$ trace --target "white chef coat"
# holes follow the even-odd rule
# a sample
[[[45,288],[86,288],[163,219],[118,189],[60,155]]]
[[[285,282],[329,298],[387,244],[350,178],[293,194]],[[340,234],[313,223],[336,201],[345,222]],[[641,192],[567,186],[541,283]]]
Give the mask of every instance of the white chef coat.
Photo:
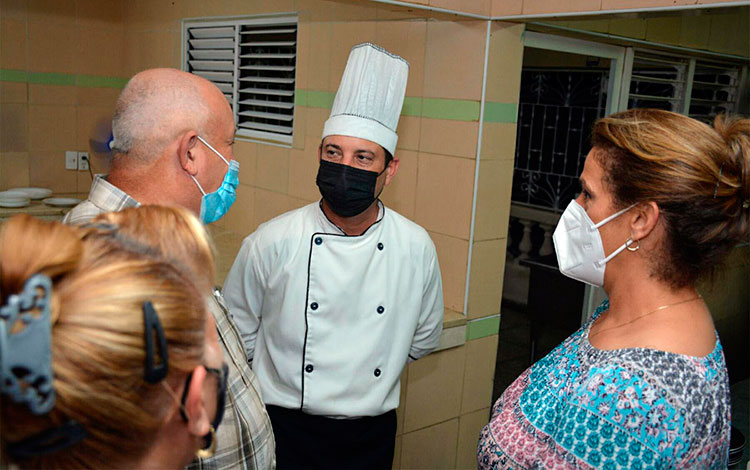
[[[407,359],[416,360],[434,350],[438,345],[444,313],[441,277],[434,245],[424,229],[397,213],[382,206],[378,220],[360,236],[348,236],[327,218],[317,202],[269,220],[245,239],[225,282],[223,293],[252,361],[266,403],[317,415],[341,418],[379,415],[396,408],[399,403],[400,376]]]

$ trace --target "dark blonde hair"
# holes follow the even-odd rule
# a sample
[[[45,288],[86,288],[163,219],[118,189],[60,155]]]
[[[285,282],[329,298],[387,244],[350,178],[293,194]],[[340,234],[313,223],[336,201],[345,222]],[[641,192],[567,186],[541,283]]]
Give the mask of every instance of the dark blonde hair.
[[[24,468],[100,468],[126,465],[137,461],[149,449],[169,411],[174,408],[174,399],[161,384],[149,384],[144,379],[145,356],[143,302],[150,301],[158,315],[167,341],[169,354],[169,373],[166,379],[173,389],[179,387],[189,372],[203,360],[206,309],[204,296],[184,272],[155,251],[114,231],[66,226],[56,222],[45,222],[22,214],[5,223],[0,234],[0,302],[4,304],[9,295],[20,293],[26,280],[38,272],[49,276],[53,282],[51,301],[52,365],[56,398],[54,408],[45,415],[34,415],[24,406],[3,398],[1,410],[3,424],[0,430],[4,459],[6,446],[62,424],[71,419],[80,423],[88,436],[75,445],[51,454],[13,462]]]
[[[214,287],[215,273],[215,248],[203,224],[187,208],[176,206],[165,206],[147,205],[99,215],[91,222],[112,224],[118,227],[118,232],[129,239],[150,247],[172,262],[189,270],[201,289],[210,289]]]
[[[715,120],[713,127],[683,115],[655,109],[632,109],[600,119],[594,124],[592,140],[595,156],[604,168],[605,184],[611,190],[616,208],[622,208],[638,202],[655,201],[659,207],[666,231],[662,256],[653,264],[653,275],[675,287],[687,286],[711,271],[747,233],[750,214],[750,120],[720,115]]]

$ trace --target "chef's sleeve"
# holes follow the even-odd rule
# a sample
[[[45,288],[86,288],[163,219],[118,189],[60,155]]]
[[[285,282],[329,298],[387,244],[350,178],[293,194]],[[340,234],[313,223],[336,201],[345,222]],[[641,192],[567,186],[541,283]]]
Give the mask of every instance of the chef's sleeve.
[[[222,292],[233,319],[240,332],[247,354],[248,360],[252,362],[254,355],[255,344],[260,323],[264,292],[265,280],[262,260],[253,233],[245,239],[232,267],[227,275]]]
[[[442,283],[440,271],[434,245],[430,244],[431,252],[425,267],[425,284],[422,291],[421,311],[416,331],[412,341],[408,361],[411,362],[425,356],[437,348],[442,331],[444,309]]]

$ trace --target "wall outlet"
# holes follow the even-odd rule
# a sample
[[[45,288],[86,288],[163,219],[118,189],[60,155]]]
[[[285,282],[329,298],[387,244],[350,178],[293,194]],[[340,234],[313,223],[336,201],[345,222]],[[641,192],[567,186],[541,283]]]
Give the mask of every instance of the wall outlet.
[[[65,151],[65,168],[68,170],[78,170],[78,152],[74,151]]]
[[[77,155],[77,169],[81,171],[88,171],[89,169],[89,153],[87,152],[78,152]]]

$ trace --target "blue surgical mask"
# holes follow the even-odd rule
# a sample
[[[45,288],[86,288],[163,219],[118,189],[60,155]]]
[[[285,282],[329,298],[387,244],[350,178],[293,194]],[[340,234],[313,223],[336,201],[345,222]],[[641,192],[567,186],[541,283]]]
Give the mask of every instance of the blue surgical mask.
[[[229,168],[219,188],[215,191],[207,194],[194,176],[190,175],[203,195],[201,202],[200,215],[200,219],[205,224],[213,223],[225,215],[236,199],[236,189],[238,185],[239,162],[235,160],[228,161],[224,156],[209,144],[206,140],[199,136],[197,136],[200,141],[221,158],[224,163],[228,165]]]

